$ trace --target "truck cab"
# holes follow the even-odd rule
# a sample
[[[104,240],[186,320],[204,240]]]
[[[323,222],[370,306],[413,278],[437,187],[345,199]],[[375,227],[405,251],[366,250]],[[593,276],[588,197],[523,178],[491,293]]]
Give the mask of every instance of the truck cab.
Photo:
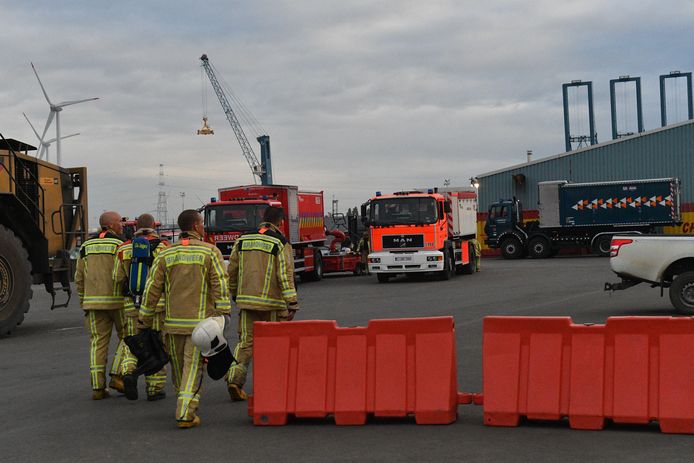
[[[500,200],[492,204],[489,209],[487,218],[484,229],[486,235],[485,244],[493,248],[501,248],[503,253],[515,256],[521,256],[525,251],[522,244],[528,236],[524,228],[522,204],[516,198],[509,200]]]
[[[262,220],[264,213],[269,205],[281,207],[281,203],[277,201],[259,198],[260,199],[225,201],[214,201],[205,206],[204,214],[205,232],[205,240],[218,247],[225,257],[229,256],[237,238],[243,234],[257,230]]]
[[[458,267],[469,266],[471,261],[468,245],[460,231],[462,227],[474,238],[475,232],[470,225],[476,221],[476,194],[467,192],[444,194],[428,190],[427,192],[415,191],[398,192],[391,195],[382,195],[378,193],[363,207],[362,215],[367,217],[367,224],[370,228],[370,239],[371,247],[368,259],[369,271],[377,274],[379,281],[384,282],[391,276],[404,273],[438,272],[443,279],[448,279]]]

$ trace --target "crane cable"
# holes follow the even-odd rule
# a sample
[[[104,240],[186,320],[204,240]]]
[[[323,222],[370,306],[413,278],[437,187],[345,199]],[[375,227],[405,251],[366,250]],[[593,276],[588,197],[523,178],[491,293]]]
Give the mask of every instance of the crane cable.
[[[207,86],[205,80],[204,70],[202,66],[200,68],[201,90],[201,97],[203,113],[203,118],[207,117],[208,108],[207,99]]]

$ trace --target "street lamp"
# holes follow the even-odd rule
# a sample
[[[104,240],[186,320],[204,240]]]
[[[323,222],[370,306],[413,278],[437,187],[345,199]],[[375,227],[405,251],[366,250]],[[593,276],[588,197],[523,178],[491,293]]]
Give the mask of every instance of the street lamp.
[[[477,189],[480,187],[480,183],[477,177],[471,177],[470,180],[470,185],[476,189]]]

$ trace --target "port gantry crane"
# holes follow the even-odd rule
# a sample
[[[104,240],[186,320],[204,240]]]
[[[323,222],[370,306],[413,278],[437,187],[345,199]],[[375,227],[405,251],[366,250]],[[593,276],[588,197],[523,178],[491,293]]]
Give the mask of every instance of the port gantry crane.
[[[271,163],[270,140],[269,135],[261,135],[256,138],[259,143],[261,148],[261,160],[259,161],[252,148],[236,115],[230,104],[225,92],[218,79],[214,68],[210,63],[206,54],[203,54],[200,59],[203,67],[216,94],[228,121],[232,128],[240,145],[242,152],[248,163],[254,176],[259,177],[262,185],[273,185]]]

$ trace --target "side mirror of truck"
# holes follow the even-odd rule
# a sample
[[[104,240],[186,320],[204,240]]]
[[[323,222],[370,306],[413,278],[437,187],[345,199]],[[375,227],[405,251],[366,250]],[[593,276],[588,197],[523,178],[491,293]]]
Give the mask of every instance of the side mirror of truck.
[[[450,214],[452,211],[451,203],[446,201],[446,202],[443,203],[444,208],[444,212],[448,214]]]
[[[368,212],[368,203],[365,203],[361,205],[361,221],[364,225],[368,226],[369,222]]]

